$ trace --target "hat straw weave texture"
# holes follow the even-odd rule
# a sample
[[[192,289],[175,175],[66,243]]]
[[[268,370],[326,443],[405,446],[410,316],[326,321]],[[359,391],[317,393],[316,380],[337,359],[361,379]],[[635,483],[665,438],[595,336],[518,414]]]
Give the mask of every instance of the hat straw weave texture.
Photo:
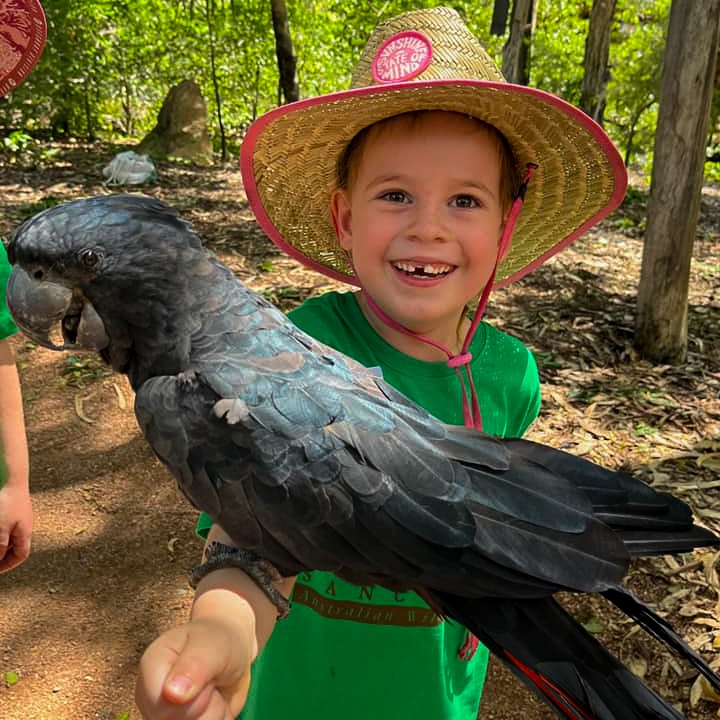
[[[444,7],[402,14],[378,26],[371,36],[354,71],[350,89],[288,104],[263,115],[249,128],[240,157],[246,192],[261,226],[279,247],[309,266],[333,278],[356,284],[348,257],[338,244],[330,213],[330,195],[338,182],[336,175],[337,161],[353,137],[366,127],[394,115],[423,110],[443,110],[470,115],[496,127],[507,139],[522,175],[529,162],[537,165],[515,228],[511,248],[496,272],[496,287],[521,277],[595,224],[621,203],[628,179],[621,157],[600,126],[584,113],[558,97],[536,89],[504,82],[501,72],[455,11]],[[408,48],[384,64],[384,49]],[[404,57],[408,63],[391,62]],[[406,75],[395,81],[395,74]]]

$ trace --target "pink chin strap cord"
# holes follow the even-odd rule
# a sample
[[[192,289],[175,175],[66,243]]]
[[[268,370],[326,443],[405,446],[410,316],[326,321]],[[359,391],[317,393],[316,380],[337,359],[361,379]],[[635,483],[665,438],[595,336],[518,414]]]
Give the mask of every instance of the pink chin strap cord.
[[[483,291],[469,328],[459,353],[455,354],[446,346],[433,339],[413,331],[399,323],[385,313],[361,285],[361,289],[369,306],[377,317],[385,324],[393,329],[437,348],[448,356],[447,365],[455,371],[462,387],[463,415],[465,425],[482,431],[482,417],[472,375],[469,368],[472,357],[469,348],[477,328],[484,313],[495,278],[500,258],[503,257],[509,245],[513,230],[524,200],[528,184],[538,165],[530,162],[526,167],[526,172],[517,195],[510,209],[499,245],[497,258],[490,277]],[[464,369],[467,382],[463,376],[462,369]]]

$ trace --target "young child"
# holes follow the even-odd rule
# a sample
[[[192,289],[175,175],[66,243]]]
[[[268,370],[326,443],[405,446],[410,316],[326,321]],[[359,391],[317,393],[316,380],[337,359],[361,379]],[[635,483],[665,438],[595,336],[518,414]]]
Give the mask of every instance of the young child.
[[[15,364],[13,351],[7,338],[17,331],[5,304],[5,287],[11,268],[8,262],[4,246],[0,243],[0,386],[0,474],[0,573],[21,564],[29,556],[32,531],[32,510],[29,492],[29,465],[20,382]]]
[[[623,198],[626,181],[621,159],[601,129],[574,107],[539,91],[507,84],[495,66],[453,10],[438,8],[404,14],[379,26],[371,36],[353,78],[353,89],[284,106],[260,118],[248,132],[241,159],[246,191],[262,227],[282,249],[326,275],[360,286],[357,293],[330,293],[307,301],[290,315],[300,328],[370,367],[378,367],[388,382],[447,423],[471,425],[500,436],[521,436],[539,413],[540,395],[537,367],[529,350],[521,342],[480,321],[491,288],[524,275],[610,212]],[[394,720],[398,718],[475,719],[489,656],[461,625],[440,619],[415,593],[352,585],[326,572],[315,572],[277,584],[292,601],[290,616],[275,625],[276,609],[240,569],[225,568],[209,572],[198,585],[190,622],[159,637],[143,655],[135,698],[146,720],[232,718],[243,707],[242,717],[275,720],[286,717]],[[223,531],[203,515],[198,530],[210,539],[231,543]],[[467,307],[480,296],[476,312],[468,314]]]
[[[17,331],[5,303],[5,287],[11,270],[4,246],[0,241],[0,518],[0,573],[21,564],[29,556],[32,530],[32,510],[29,492],[29,462],[20,383],[11,346],[7,338]],[[12,46],[5,46],[0,35],[0,98],[20,83],[35,65],[44,47],[46,28],[43,10],[37,0],[18,0],[9,14],[3,20],[6,36],[13,38]]]

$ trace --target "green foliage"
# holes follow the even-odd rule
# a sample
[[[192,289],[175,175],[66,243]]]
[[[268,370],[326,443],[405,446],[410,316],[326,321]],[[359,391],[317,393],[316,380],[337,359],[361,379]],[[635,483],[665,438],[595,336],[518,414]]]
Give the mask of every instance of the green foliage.
[[[27,219],[40,212],[55,206],[63,202],[62,198],[51,195],[47,195],[34,202],[21,205],[19,209],[20,214],[23,220]]]
[[[538,4],[537,26],[533,37],[531,53],[531,84],[542,89],[557,95],[574,104],[579,103],[583,72],[584,45],[588,27],[588,21],[585,4],[574,0],[555,0],[551,2],[542,2]]]
[[[647,204],[649,197],[649,191],[630,186],[627,190],[623,202],[623,207],[640,207],[644,210]]]
[[[6,685],[6,686],[10,687],[18,683],[20,677],[18,672],[13,670],[9,670],[3,673],[3,679]]]
[[[50,38],[40,62],[23,85],[0,103],[0,132],[6,156],[17,158],[28,152],[27,136],[50,132],[52,136],[136,140],[152,129],[162,102],[171,86],[186,78],[198,82],[207,101],[211,129],[218,147],[221,120],[231,152],[235,153],[250,121],[279,103],[278,74],[269,3],[265,0],[152,0],[136,3],[108,0],[44,0]],[[606,127],[628,159],[651,160],[665,29],[670,0],[619,0],[611,41],[610,72],[605,115]],[[367,3],[349,3],[344,0],[287,0],[290,29],[297,58],[298,83],[303,97],[348,88],[351,70],[369,33],[377,23],[405,10],[436,6],[436,0],[372,0]],[[592,0],[539,0],[531,57],[531,84],[578,103],[582,80],[584,47]],[[446,2],[458,10],[500,65],[505,38],[489,35],[493,2]]]
[[[0,140],[0,160],[4,158],[9,164],[29,165],[34,166],[46,162],[51,162],[57,153],[59,149],[45,146],[28,133],[22,130],[14,130]]]
[[[91,355],[81,357],[73,356],[68,357],[65,365],[62,371],[62,384],[73,387],[79,388],[83,388],[88,384],[101,379],[109,375],[110,371],[107,366],[98,359]]]
[[[608,89],[608,99],[607,128],[624,152],[627,165],[637,156],[649,168],[652,160],[652,149],[657,118],[660,85],[670,0],[626,0],[619,4],[616,20],[617,27],[611,43],[611,62],[612,74]]]
[[[624,155],[627,164],[636,159],[650,163],[657,115],[659,89],[670,0],[618,0],[611,37],[605,117],[605,127]],[[536,31],[533,38],[531,68],[531,84],[560,96],[574,104],[579,104],[582,81],[585,40],[588,31],[591,2],[578,0],[556,0],[539,3]]]
[[[601,634],[604,631],[605,627],[601,619],[593,615],[586,621],[582,623],[582,624],[586,631],[592,634],[597,635]]]
[[[538,363],[542,368],[561,368],[565,366],[564,362],[548,352],[540,352],[536,351],[535,356]]]
[[[707,162],[705,165],[704,173],[706,181],[711,182],[720,182],[720,163],[716,162]]]
[[[634,430],[634,434],[638,437],[646,437],[654,435],[657,433],[657,429],[643,422],[639,422],[636,426]]]
[[[3,138],[3,146],[6,152],[11,155],[20,155],[27,151],[33,140],[32,136],[25,132],[20,130],[9,132],[9,135]]]

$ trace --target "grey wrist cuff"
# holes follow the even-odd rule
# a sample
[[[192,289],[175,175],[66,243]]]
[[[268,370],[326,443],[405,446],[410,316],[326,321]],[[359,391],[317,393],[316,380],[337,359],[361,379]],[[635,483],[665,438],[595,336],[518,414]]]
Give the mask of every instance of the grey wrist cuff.
[[[194,589],[204,577],[215,570],[227,568],[238,568],[244,571],[267,596],[277,609],[278,619],[283,619],[289,614],[290,604],[287,598],[276,588],[274,583],[278,582],[282,577],[274,565],[263,559],[253,551],[243,550],[213,540],[207,545],[204,555],[204,562],[189,571],[189,583]]]

